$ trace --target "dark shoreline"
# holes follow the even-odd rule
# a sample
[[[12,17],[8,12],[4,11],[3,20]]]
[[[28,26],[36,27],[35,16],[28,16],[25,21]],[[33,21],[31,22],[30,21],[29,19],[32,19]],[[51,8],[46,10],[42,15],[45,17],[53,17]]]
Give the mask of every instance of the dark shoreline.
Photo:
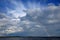
[[[38,37],[26,36],[28,37],[24,36],[0,36],[0,40],[60,40],[60,37]]]

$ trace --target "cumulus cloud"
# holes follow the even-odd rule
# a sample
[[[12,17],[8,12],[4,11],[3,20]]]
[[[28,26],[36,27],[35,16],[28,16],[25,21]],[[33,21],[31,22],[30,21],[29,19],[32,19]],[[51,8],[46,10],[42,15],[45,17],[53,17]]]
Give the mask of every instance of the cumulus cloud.
[[[3,13],[0,14],[1,15],[0,18],[1,16],[0,21],[0,35],[3,36],[5,34],[13,33],[16,32],[23,31],[23,28],[19,26],[18,28],[18,24],[20,21],[20,19],[16,18],[18,19],[14,18],[9,18],[11,17]]]
[[[26,10],[26,9],[23,4],[22,2],[17,2],[13,0],[10,2],[16,6],[14,10],[9,10],[11,9],[7,8],[7,13],[11,13],[15,18],[26,16],[26,13],[22,11],[25,10]]]
[[[43,28],[43,29],[47,29],[47,30],[44,30],[46,32],[46,34],[48,34],[48,35],[58,35],[55,33],[54,34],[52,33],[52,34],[50,32],[51,29],[49,29],[51,27],[52,28],[54,27],[54,30],[52,29],[52,31],[54,31],[55,32],[56,30],[59,30],[55,28],[56,27],[59,28],[60,25],[57,24],[60,23],[60,18],[59,18],[60,17],[59,15],[60,15],[60,6],[56,6],[54,4],[49,4],[48,6],[44,7],[44,9],[41,10],[40,8],[38,11],[37,8],[35,9],[33,8],[33,9],[29,9],[26,11],[25,12],[32,17],[31,19],[33,20],[33,22],[38,23],[39,24],[39,28],[45,26],[46,28]],[[35,30],[36,33],[36,29],[38,30],[37,28],[35,29],[35,25],[34,28],[31,28],[32,31],[34,31]],[[58,25],[58,26],[54,26],[54,25]],[[30,20],[30,19],[27,19],[27,20]],[[26,16],[25,18],[27,18]],[[43,25],[43,26],[40,26]],[[50,27],[48,28],[48,27]],[[29,17],[29,16],[28,17]],[[27,23],[27,22],[26,22]],[[34,23],[33,24],[34,24]],[[36,24],[35,24],[36,25]],[[31,25],[30,25],[31,26]],[[37,34],[37,33],[36,34]]]
[[[43,36],[50,35],[49,31],[50,33],[50,30],[54,31],[57,29],[52,30],[54,29],[49,29],[49,28],[54,26],[55,24],[55,23],[59,23],[60,21],[60,6],[56,6],[53,4],[48,4],[48,6],[42,7],[39,6],[41,5],[37,3],[33,3],[33,4],[29,2],[27,3],[29,4],[27,4],[29,8],[25,8],[24,4],[21,2],[17,2],[13,0],[14,1],[11,0],[11,3],[15,5],[16,7],[14,10],[7,8],[7,14],[2,13],[4,14],[1,13],[0,16],[0,35],[2,35],[9,34],[7,35],[11,34],[15,34],[15,32],[18,36],[18,32],[25,34],[26,33],[26,35],[30,36],[28,35],[33,36],[31,35],[35,36],[33,35],[38,36]],[[7,15],[10,14],[12,15]],[[54,25],[52,25],[53,23]],[[23,33],[24,31],[25,33]],[[37,5],[37,6],[36,7],[36,5]],[[46,24],[47,24],[47,25],[46,26]],[[57,25],[58,24],[56,24],[56,25]],[[59,24],[59,26],[60,26],[60,25]],[[47,26],[48,26],[48,27],[47,28]]]

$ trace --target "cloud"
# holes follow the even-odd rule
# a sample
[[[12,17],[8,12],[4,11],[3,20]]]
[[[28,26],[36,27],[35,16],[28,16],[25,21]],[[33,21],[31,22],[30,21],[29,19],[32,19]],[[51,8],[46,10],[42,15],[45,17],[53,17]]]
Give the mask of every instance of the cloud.
[[[45,7],[40,7],[40,4],[37,3],[30,3],[29,1],[28,4],[27,4],[29,8],[26,8],[24,5],[21,1],[20,2],[14,1],[14,0],[13,1],[11,0],[10,2],[15,5],[15,9],[14,10],[12,9],[7,8],[7,14],[4,13],[3,14],[2,13],[0,14],[1,16],[0,16],[0,35],[5,35],[8,34],[9,35],[9,34],[15,34],[16,33],[18,35],[18,32],[21,33],[25,34],[26,33],[26,35],[30,36],[29,35],[32,36],[32,35],[34,36],[35,35],[35,36],[44,36],[45,35],[46,36],[47,35],[48,36],[48,35],[53,35],[53,34],[50,34],[50,30],[52,30],[54,32],[57,29],[54,27],[55,29],[53,30],[53,29],[51,29],[51,28],[53,28],[54,25],[57,25],[57,23],[59,23],[60,22],[60,6],[55,6],[54,4],[48,4],[48,6],[45,6]],[[53,26],[52,24],[54,24]],[[58,27],[58,26],[55,26]],[[52,27],[50,28],[50,27]],[[38,5],[37,5],[38,4]],[[37,6],[36,5],[37,5]],[[56,24],[55,24],[56,23]],[[59,25],[60,26],[60,25]],[[50,28],[50,29],[49,28]]]
[[[36,25],[39,24],[39,28],[43,27],[43,29],[42,30],[44,30],[46,32],[47,35],[50,35],[53,36],[54,35],[54,36],[57,35],[56,33],[53,34],[52,32],[55,32],[56,30],[58,30],[59,27],[60,25],[58,25],[60,23],[60,18],[59,18],[60,16],[59,16],[60,15],[60,6],[57,6],[53,4],[49,4],[49,5],[44,7],[44,9],[42,9],[42,10],[41,9],[37,10],[37,8],[35,9],[33,8],[33,9],[29,9],[27,11],[25,11],[29,16],[28,16],[24,18],[25,20],[31,20],[27,18],[28,17],[30,16],[31,19],[34,20],[30,22],[34,22],[33,24],[32,23],[29,24],[30,27],[35,23],[38,23],[34,25]],[[31,28],[31,30],[36,32],[36,29],[38,30],[37,28],[35,28],[35,26],[33,26],[34,28]],[[51,28],[54,28],[54,29],[51,29]],[[49,31],[52,30],[52,32]],[[38,33],[42,31],[39,31]],[[27,21],[26,23],[29,22]],[[32,24],[31,26],[30,24]],[[44,28],[45,26],[46,28]],[[57,27],[57,29],[55,27]],[[44,29],[46,29],[46,30],[44,30]],[[56,26],[53,25],[56,25]],[[50,28],[50,27],[52,27]],[[34,33],[32,32],[34,34]],[[58,33],[60,33],[58,32]],[[41,11],[40,10],[41,10]],[[41,14],[41,15],[40,14]],[[41,25],[42,25],[42,26]],[[58,26],[57,25],[58,25]],[[36,26],[37,27],[37,26]],[[44,27],[43,27],[44,26]],[[49,29],[50,28],[50,29]],[[37,33],[36,34],[37,34]]]
[[[11,33],[20,32],[24,31],[22,27],[11,26],[9,27],[5,30],[5,33],[10,34]]]
[[[11,13],[14,17],[19,18],[17,17],[22,17],[26,16],[26,13],[22,11],[25,10],[26,10],[26,9],[23,4],[22,2],[18,2],[13,0],[13,1],[10,2],[15,5],[15,9],[13,10],[9,10],[11,9],[7,8],[7,13]]]
[[[12,18],[4,13],[1,13],[0,16],[1,17],[0,20],[0,36],[4,36],[4,35],[17,32],[21,32],[24,31],[22,27],[18,26],[20,24],[17,24],[21,21],[20,20],[19,18],[13,18],[12,16]]]

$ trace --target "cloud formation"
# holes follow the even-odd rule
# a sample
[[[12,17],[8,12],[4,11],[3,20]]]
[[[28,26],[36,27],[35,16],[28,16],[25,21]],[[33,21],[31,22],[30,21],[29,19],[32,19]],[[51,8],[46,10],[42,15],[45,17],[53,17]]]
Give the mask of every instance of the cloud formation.
[[[33,4],[29,2],[28,2],[28,6],[29,8],[25,8],[24,4],[22,2],[17,2],[13,0],[13,1],[11,0],[11,3],[14,4],[17,7],[14,10],[7,8],[7,14],[3,13],[0,14],[0,36],[3,36],[7,34],[10,36],[10,34],[17,34],[18,35],[18,33],[20,33],[26,36],[55,36],[58,35],[59,32],[55,32],[56,30],[58,30],[59,27],[60,26],[59,23],[60,23],[60,6],[55,6],[54,4],[48,4],[48,6],[45,6],[45,7],[40,7],[40,4],[39,5],[37,5],[38,3],[33,3]],[[36,5],[37,5],[37,6]],[[36,7],[35,7],[36,6]],[[53,29],[54,28],[54,29]],[[54,32],[54,33],[53,33]]]

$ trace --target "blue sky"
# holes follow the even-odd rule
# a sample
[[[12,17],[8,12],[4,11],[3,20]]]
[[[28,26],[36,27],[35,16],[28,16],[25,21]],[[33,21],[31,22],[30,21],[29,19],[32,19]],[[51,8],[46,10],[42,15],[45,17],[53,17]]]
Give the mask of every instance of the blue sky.
[[[58,5],[60,2],[60,0],[16,0],[17,2],[21,2],[19,1],[23,2],[23,4],[27,7],[28,7],[27,3],[28,1],[32,3],[35,2],[36,3],[40,2],[41,5],[48,5],[48,3],[55,3],[53,4]],[[10,0],[0,0],[0,10],[1,12],[6,12],[7,9],[5,8],[7,7],[11,9],[14,9],[15,5],[10,2]],[[2,11],[2,10],[3,10],[4,11]]]
[[[60,0],[0,0],[0,36],[60,36]]]

